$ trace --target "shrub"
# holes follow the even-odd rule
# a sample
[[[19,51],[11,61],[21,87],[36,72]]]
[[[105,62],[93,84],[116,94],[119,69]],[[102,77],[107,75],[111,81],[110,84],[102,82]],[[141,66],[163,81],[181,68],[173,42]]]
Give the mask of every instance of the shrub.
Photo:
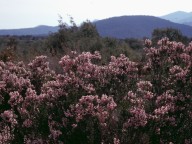
[[[151,40],[146,40],[145,56],[142,62],[138,62],[130,61],[129,58],[122,54],[118,57],[112,56],[110,62],[103,65],[100,64],[101,59],[101,55],[97,52],[92,53],[86,52],[79,54],[73,51],[68,55],[63,56],[59,62],[64,72],[58,74],[49,68],[49,64],[46,56],[40,56],[26,65],[24,63],[0,62],[0,141],[3,143],[80,143],[115,143],[113,144],[126,143],[191,143],[192,139],[191,135],[192,103],[191,93],[192,89],[192,65],[191,61],[192,49],[192,43],[186,46],[179,42],[169,41],[169,38],[163,38],[158,43],[157,48],[151,47]]]

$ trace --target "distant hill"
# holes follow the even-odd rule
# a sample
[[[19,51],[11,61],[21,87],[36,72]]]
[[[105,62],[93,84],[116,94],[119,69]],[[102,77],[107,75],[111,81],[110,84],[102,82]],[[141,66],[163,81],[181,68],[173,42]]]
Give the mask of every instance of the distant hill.
[[[0,35],[47,35],[51,32],[56,32],[58,31],[58,27],[56,25],[55,27],[51,26],[41,25],[42,26],[38,26],[33,28],[28,28],[16,29],[12,29],[0,30]]]
[[[188,22],[182,23],[186,25],[192,26],[192,21]]]
[[[188,12],[190,13],[182,11],[181,11],[177,11],[163,16],[161,16],[161,18],[177,23],[184,24],[192,26],[192,12]]]
[[[122,38],[139,38],[148,37],[150,38],[152,33],[154,29],[159,28],[174,28],[179,29],[182,33],[184,35],[190,37],[192,37],[192,27],[187,25],[174,23],[164,19],[152,16],[121,16],[119,17],[114,17],[106,19],[94,21],[93,24],[97,26],[96,27],[100,35],[104,37],[109,36],[107,37]],[[43,26],[39,26],[32,28],[16,29],[4,30],[0,30],[0,35],[47,35],[51,32],[57,32],[59,28],[56,25],[55,27],[42,25]]]
[[[94,23],[100,35],[104,37],[106,36],[120,38],[139,38],[148,37],[150,38],[152,33],[154,29],[159,28],[174,28],[179,29],[182,33],[184,35],[190,37],[192,37],[192,27],[186,25],[174,23],[167,20],[162,19],[157,17],[151,16],[122,16],[118,17],[114,17],[102,20],[99,20]]]

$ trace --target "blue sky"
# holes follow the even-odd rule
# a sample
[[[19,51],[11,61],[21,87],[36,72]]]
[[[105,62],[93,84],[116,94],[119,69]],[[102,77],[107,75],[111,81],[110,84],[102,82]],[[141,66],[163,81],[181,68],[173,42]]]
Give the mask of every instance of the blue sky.
[[[86,20],[97,20],[115,16],[128,15],[144,15],[161,16],[175,11],[179,11],[192,12],[191,4],[190,0],[130,0],[0,0],[0,29],[21,28],[33,27],[40,25],[47,25],[54,26],[58,25],[58,21],[59,17],[58,14],[62,16],[64,21],[67,22],[69,21],[69,15],[73,17],[75,22],[78,24]]]

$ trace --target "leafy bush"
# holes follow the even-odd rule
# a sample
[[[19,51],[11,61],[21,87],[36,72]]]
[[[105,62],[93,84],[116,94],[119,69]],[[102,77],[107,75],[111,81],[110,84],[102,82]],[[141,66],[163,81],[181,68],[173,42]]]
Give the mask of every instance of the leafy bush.
[[[122,54],[118,57],[112,56],[110,62],[102,65],[100,62],[102,59],[99,52],[82,52],[80,55],[73,51],[68,55],[63,56],[59,62],[64,72],[58,74],[49,68],[49,64],[46,56],[39,56],[27,65],[21,62],[17,63],[7,62],[0,62],[0,141],[3,143],[63,143],[67,144],[76,143],[90,143],[112,143],[116,144],[139,143],[192,143],[191,131],[192,127],[191,121],[192,117],[192,98],[191,94],[192,88],[192,43],[186,46],[179,42],[169,41],[168,38],[163,38],[158,43],[157,48],[151,47],[151,40],[146,40],[145,56],[141,62],[136,62],[129,60],[129,58]]]

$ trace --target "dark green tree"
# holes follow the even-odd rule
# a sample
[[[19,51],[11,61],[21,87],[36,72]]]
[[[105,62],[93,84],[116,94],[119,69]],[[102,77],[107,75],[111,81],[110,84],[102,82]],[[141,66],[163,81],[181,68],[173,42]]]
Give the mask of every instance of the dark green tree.
[[[158,29],[154,29],[154,31],[152,33],[152,39],[153,45],[155,42],[155,45],[158,41],[159,40],[163,38],[164,37],[170,38],[168,39],[171,41],[183,42],[185,44],[189,42],[189,38],[188,38],[182,34],[180,30],[173,28],[156,28]]]
[[[79,31],[81,36],[86,37],[92,38],[97,37],[99,37],[99,33],[97,31],[96,26],[91,23],[90,21],[86,21],[85,23],[84,21],[80,27]]]
[[[67,23],[63,22],[63,18],[60,16],[59,15],[60,19],[58,21],[59,23],[58,28],[59,26],[58,32],[54,33],[51,33],[48,38],[47,43],[47,44],[49,48],[51,54],[52,52],[52,55],[54,55],[58,53],[58,52],[62,52],[66,50],[69,46],[70,36],[70,32],[71,34],[70,28]],[[73,25],[72,27],[74,30],[75,25]]]
[[[11,49],[16,50],[18,42],[17,41],[15,37],[9,37],[7,44],[8,49]]]

